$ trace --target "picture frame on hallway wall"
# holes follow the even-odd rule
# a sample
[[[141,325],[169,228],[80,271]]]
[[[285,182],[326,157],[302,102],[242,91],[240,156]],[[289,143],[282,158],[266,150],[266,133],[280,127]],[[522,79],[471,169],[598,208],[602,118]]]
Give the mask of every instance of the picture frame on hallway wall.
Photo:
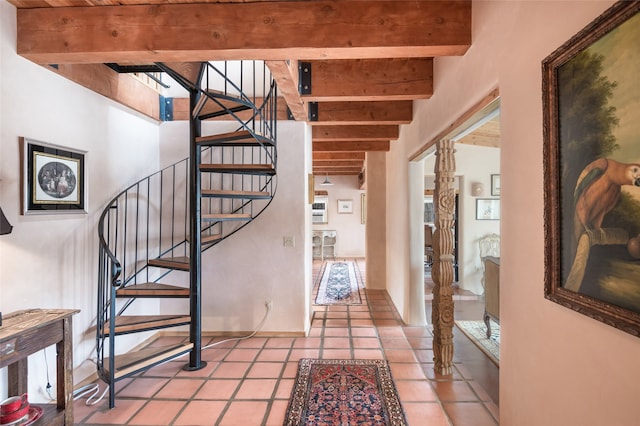
[[[500,220],[500,199],[494,198],[477,198],[476,201],[476,220]]]
[[[501,189],[500,181],[500,174],[492,174],[491,177],[491,195],[494,196],[500,196],[500,187]]]
[[[21,203],[23,215],[35,214],[74,213],[87,213],[87,203],[85,157],[87,152],[23,137],[20,137],[21,153]]]
[[[618,2],[542,61],[544,157],[545,279],[544,298],[636,336],[640,336],[640,289],[637,278],[640,273],[640,143],[640,112],[636,95],[640,90],[640,43],[640,2]]]
[[[353,200],[349,199],[343,199],[341,200],[337,200],[337,209],[338,213],[343,214],[352,214],[353,212]]]

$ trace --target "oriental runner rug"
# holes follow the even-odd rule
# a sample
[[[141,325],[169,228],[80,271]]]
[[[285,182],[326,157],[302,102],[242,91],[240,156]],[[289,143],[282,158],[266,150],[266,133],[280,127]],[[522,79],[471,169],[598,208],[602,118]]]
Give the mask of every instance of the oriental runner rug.
[[[318,291],[315,302],[318,305],[327,305],[338,304],[347,305],[362,304],[359,281],[357,277],[355,265],[353,261],[327,261],[324,265]]]
[[[500,356],[499,352],[500,344],[500,325],[491,319],[491,337],[487,338],[486,333],[487,329],[484,321],[455,321],[455,325],[483,352],[497,365],[499,366],[499,360]]]
[[[338,360],[300,359],[296,378],[285,417],[284,426],[313,426],[324,425],[328,426],[359,425],[384,426],[408,426],[387,361],[379,359],[367,360]]]

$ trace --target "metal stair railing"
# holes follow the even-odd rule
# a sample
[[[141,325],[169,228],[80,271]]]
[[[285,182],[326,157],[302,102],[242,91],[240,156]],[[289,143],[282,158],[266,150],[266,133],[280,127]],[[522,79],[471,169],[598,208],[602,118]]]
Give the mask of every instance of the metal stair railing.
[[[99,263],[97,321],[97,345],[98,373],[108,384],[113,384],[115,345],[115,318],[123,313],[136,299],[116,299],[116,291],[121,288],[148,282],[156,283],[173,271],[149,267],[148,262],[152,259],[166,257],[190,256],[190,208],[191,160],[187,158],[165,168],[135,183],[114,197],[107,205],[100,218],[98,227],[99,247]],[[267,164],[276,167],[277,86],[262,62],[263,84],[259,87],[255,82],[258,61],[252,61],[253,67],[245,67],[246,61],[206,63],[201,82],[192,82],[174,73],[169,75],[205,99],[200,108],[209,101],[219,107],[218,115],[233,119],[237,124],[235,132],[247,132],[256,142],[250,146],[237,146],[233,144],[201,147],[198,156],[211,163],[230,164]],[[209,173],[207,178],[201,178],[201,187],[196,190],[199,198],[204,190],[229,190],[268,193],[268,198],[209,198],[201,202],[202,214],[227,213],[248,213],[253,220],[269,205],[276,190],[275,175],[248,175],[241,173]],[[221,235],[218,239],[202,246],[200,250],[205,250],[227,238],[247,225],[250,221],[214,221],[198,225],[202,235]],[[239,82],[229,78],[230,67],[239,68]],[[248,89],[245,83],[248,68],[253,74],[253,85]],[[200,122],[200,117],[193,115],[190,120]],[[110,365],[105,366],[104,361],[108,356]]]
[[[102,360],[111,354],[115,336],[113,319],[124,311],[131,303],[131,299],[116,303],[115,293],[119,288],[145,282],[157,282],[171,271],[153,272],[146,263],[151,259],[168,254],[185,255],[187,248],[185,227],[188,222],[186,206],[188,159],[184,159],[135,183],[114,197],[104,210],[100,218],[98,227],[99,249],[98,301],[97,310],[97,343],[98,367],[99,372],[103,369]],[[114,372],[113,364],[107,371]]]

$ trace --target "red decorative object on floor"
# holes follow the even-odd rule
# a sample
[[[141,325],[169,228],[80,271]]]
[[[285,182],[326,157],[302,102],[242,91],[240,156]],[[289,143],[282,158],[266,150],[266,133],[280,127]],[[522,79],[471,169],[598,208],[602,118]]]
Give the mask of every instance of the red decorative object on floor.
[[[377,359],[371,360],[341,360],[300,359],[296,379],[285,417],[285,426],[320,425],[337,426],[346,425],[406,426],[407,422],[386,360]]]

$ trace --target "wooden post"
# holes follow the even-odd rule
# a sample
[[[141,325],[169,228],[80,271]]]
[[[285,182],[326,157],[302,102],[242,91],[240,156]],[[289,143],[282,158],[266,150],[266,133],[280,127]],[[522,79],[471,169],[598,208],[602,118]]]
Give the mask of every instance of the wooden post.
[[[73,348],[72,317],[69,316],[62,319],[62,332],[63,336],[62,340],[56,344],[56,348],[57,356],[56,360],[57,370],[57,410],[64,410],[65,425],[73,425]]]
[[[450,140],[441,140],[436,143],[435,184],[434,202],[435,206],[434,257],[432,269],[432,276],[434,283],[432,307],[432,320],[434,329],[433,348],[434,353],[435,371],[443,375],[452,374],[453,358],[453,340],[454,308],[451,285],[453,280],[454,242],[452,230],[454,223],[455,197],[454,178],[455,167],[454,142]]]

